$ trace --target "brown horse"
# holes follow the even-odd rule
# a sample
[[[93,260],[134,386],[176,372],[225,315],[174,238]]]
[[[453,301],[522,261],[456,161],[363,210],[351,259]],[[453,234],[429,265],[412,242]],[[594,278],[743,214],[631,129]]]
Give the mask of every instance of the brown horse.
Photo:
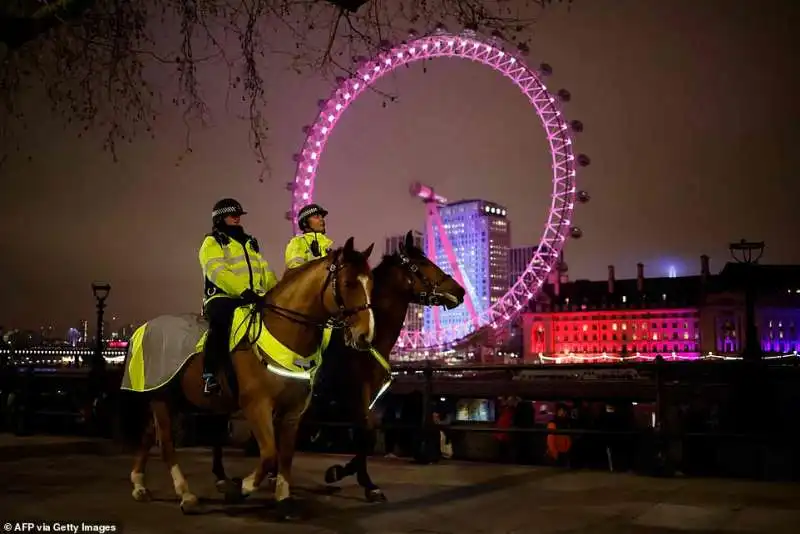
[[[251,428],[260,449],[260,463],[242,483],[242,493],[249,494],[256,490],[275,463],[277,445],[277,473],[275,491],[279,515],[286,517],[291,513],[290,478],[297,428],[310,399],[312,373],[290,372],[272,352],[266,353],[245,336],[231,355],[229,372],[233,379],[221,375],[222,395],[204,397],[202,380],[203,358],[202,353],[192,355],[164,385],[149,391],[135,393],[126,391],[128,405],[121,410],[120,417],[127,438],[138,445],[131,476],[134,500],[147,501],[150,497],[144,479],[146,462],[157,435],[160,439],[162,457],[169,467],[176,494],[180,497],[182,510],[186,513],[194,511],[198,503],[179,467],[172,439],[172,414],[188,405],[220,414],[228,414],[241,409]],[[374,337],[374,317],[371,307],[372,275],[367,261],[374,245],[361,252],[354,249],[352,236],[343,247],[322,258],[288,273],[268,295],[255,329],[260,336],[263,329],[287,349],[302,359],[311,356],[319,350],[324,326],[332,322],[344,329],[349,345],[361,347],[369,346]],[[133,357],[132,350],[125,365],[127,374]],[[160,358],[160,354],[151,354],[148,358]]]
[[[325,473],[326,483],[333,483],[355,473],[358,483],[364,488],[366,499],[371,502],[386,501],[384,493],[370,478],[367,468],[367,457],[373,452],[376,421],[371,409],[377,399],[387,388],[391,379],[387,364],[370,352],[349,347],[334,335],[319,373],[324,389],[344,403],[353,418],[356,455],[345,465],[332,465]],[[449,309],[464,303],[465,290],[431,261],[414,245],[412,233],[408,232],[404,243],[393,254],[384,256],[380,264],[373,270],[374,286],[372,294],[372,307],[375,319],[375,335],[373,347],[379,354],[388,357],[398,338],[411,302],[427,306],[443,305]],[[231,488],[231,482],[227,479],[222,462],[222,447],[218,443],[213,450],[213,471],[219,488]]]

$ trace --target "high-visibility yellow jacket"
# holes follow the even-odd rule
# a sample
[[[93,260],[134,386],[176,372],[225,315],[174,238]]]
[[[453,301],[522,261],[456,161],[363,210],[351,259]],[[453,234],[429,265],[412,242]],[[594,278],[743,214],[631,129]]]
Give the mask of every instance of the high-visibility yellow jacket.
[[[303,234],[293,237],[287,245],[285,252],[285,265],[287,269],[295,268],[315,259],[317,259],[312,252],[312,244],[316,239],[319,244],[320,257],[326,256],[333,247],[333,241],[323,233],[307,232]]]
[[[205,279],[205,289],[204,304],[210,300],[219,296],[239,297],[246,289],[251,289],[258,294],[264,295],[277,284],[277,278],[267,262],[261,255],[256,241],[250,237],[245,246],[231,238],[218,240],[214,235],[208,235],[204,240],[199,251],[199,259]]]

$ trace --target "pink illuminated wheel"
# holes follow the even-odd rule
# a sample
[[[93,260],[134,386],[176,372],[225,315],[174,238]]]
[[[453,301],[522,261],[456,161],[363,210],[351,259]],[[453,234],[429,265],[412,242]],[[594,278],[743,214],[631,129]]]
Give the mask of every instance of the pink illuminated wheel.
[[[559,260],[559,254],[567,237],[579,237],[583,234],[579,228],[570,226],[576,196],[584,195],[588,201],[588,194],[575,190],[576,164],[589,165],[588,156],[574,156],[570,131],[582,131],[583,125],[578,121],[567,122],[559,109],[558,101],[569,101],[569,92],[563,89],[552,95],[539,78],[552,70],[544,63],[539,72],[530,69],[518,54],[505,50],[500,39],[482,37],[471,31],[455,34],[438,31],[431,35],[415,38],[360,63],[351,77],[337,79],[338,85],[328,99],[320,102],[320,110],[313,125],[305,128],[306,137],[301,153],[295,156],[297,167],[294,181],[289,188],[293,194],[291,210],[286,217],[293,221],[302,206],[313,201],[315,177],[324,148],[336,124],[350,104],[371,84],[402,65],[425,59],[442,58],[459,58],[478,62],[499,72],[515,84],[535,108],[546,134],[552,158],[552,193],[551,206],[538,249],[522,276],[513,285],[506,295],[480,313],[478,328],[489,326],[497,329],[513,320],[530,300],[536,297]],[[470,318],[462,324],[443,327],[441,331],[403,331],[394,350],[401,352],[438,349],[448,347],[476,331],[475,323]]]

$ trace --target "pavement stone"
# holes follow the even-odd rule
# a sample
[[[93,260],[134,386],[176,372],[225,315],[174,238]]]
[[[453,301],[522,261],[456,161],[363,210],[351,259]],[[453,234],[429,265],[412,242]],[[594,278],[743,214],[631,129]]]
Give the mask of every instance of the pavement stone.
[[[10,434],[0,434],[0,462],[10,461],[33,457],[45,457],[60,454],[90,454],[95,455],[108,453],[116,450],[109,440],[94,438],[59,436],[17,436]]]
[[[300,501],[304,519],[291,523],[279,523],[274,516],[274,504],[268,491],[259,492],[243,504],[227,505],[215,491],[210,470],[210,455],[203,449],[180,450],[180,464],[194,492],[202,498],[202,514],[185,517],[180,511],[166,467],[155,454],[150,461],[147,481],[155,499],[149,503],[137,503],[130,497],[130,457],[109,452],[103,455],[73,454],[21,458],[0,463],[5,490],[0,495],[0,522],[35,518],[119,522],[126,534],[186,533],[199,534],[232,531],[243,534],[263,533],[496,534],[525,533],[658,534],[736,532],[796,533],[800,521],[800,485],[713,479],[657,479],[619,473],[567,471],[548,468],[449,462],[420,467],[404,460],[372,459],[371,474],[390,499],[386,504],[366,504],[363,492],[351,478],[332,489],[321,482],[326,467],[347,460],[343,456],[300,454],[295,463],[293,490]],[[229,450],[226,459],[229,475],[244,476],[253,468],[256,461]]]

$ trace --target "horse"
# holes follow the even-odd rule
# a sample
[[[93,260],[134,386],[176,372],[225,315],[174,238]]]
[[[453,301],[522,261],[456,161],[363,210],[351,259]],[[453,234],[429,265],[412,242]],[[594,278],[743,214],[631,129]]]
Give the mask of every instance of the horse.
[[[405,319],[409,304],[414,303],[429,306],[441,305],[451,310],[464,302],[465,290],[453,278],[445,273],[414,245],[412,232],[408,232],[404,241],[394,253],[384,256],[380,264],[373,269],[374,284],[371,299],[375,322],[375,335],[371,350],[367,351],[345,345],[340,338],[333,337],[318,375],[326,385],[326,389],[335,391],[338,398],[344,400],[353,418],[356,454],[347,464],[330,466],[325,473],[325,483],[333,484],[355,473],[359,485],[364,488],[366,501],[382,502],[387,500],[381,488],[372,481],[367,468],[367,457],[373,452],[376,421],[371,409],[391,383],[391,371],[386,358],[397,341]],[[212,471],[217,480],[217,487],[222,490],[238,483],[227,479],[222,461],[222,445],[218,440],[213,447]],[[234,502],[239,496],[228,493],[225,497]]]
[[[149,356],[142,349],[151,337],[156,347],[188,346],[185,340],[169,341],[166,331],[159,331],[157,318],[145,324],[132,336],[122,386],[125,395],[119,413],[124,439],[137,446],[131,477],[133,499],[146,502],[152,497],[145,485],[145,469],[149,453],[158,435],[161,442],[161,454],[170,471],[182,511],[187,514],[197,512],[198,502],[180,468],[172,439],[172,415],[191,406],[218,414],[230,414],[241,409],[259,446],[260,460],[254,471],[242,481],[241,492],[246,495],[256,490],[277,461],[275,488],[278,515],[283,518],[291,517],[294,503],[290,493],[291,469],[298,424],[309,403],[315,364],[318,368],[324,326],[332,324],[343,329],[348,345],[361,348],[371,345],[374,335],[374,315],[371,307],[372,275],[368,262],[374,244],[362,252],[355,250],[351,236],[343,247],[288,273],[266,296],[262,306],[240,308],[235,316],[231,339],[232,353],[220,380],[222,393],[207,397],[203,394],[201,341],[195,340],[197,350],[187,354],[163,383],[151,389],[143,387],[132,370],[137,359],[153,365],[166,356],[155,350]],[[183,327],[189,338],[197,337],[184,321]],[[249,322],[244,334],[237,333],[243,321]],[[181,316],[161,316],[181,323]]]

